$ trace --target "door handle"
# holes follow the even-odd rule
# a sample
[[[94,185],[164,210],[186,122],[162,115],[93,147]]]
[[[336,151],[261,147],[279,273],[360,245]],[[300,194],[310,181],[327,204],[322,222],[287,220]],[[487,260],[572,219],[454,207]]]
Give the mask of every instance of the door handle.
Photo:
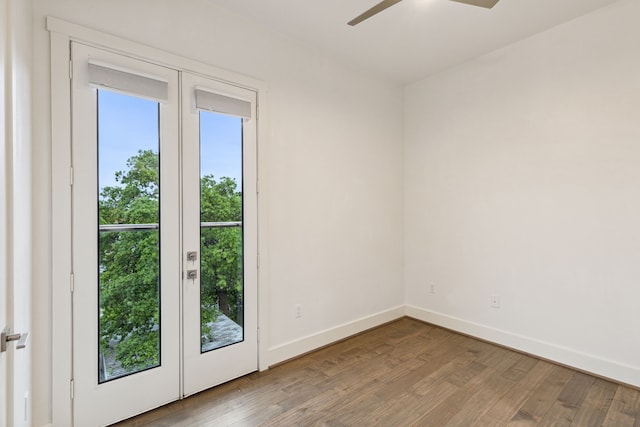
[[[11,334],[9,328],[5,328],[0,334],[0,352],[5,352],[7,349],[7,342],[18,341],[15,349],[22,349],[26,347],[29,337],[29,333],[17,333]]]

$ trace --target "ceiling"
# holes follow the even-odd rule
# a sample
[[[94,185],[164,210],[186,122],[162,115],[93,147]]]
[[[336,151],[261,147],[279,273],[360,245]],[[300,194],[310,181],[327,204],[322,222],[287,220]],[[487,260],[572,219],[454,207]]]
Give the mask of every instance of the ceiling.
[[[502,0],[491,10],[446,0],[405,0],[354,27],[348,26],[347,22],[380,1],[373,0],[210,0],[215,4],[271,30],[291,37],[401,83],[413,82],[438,71],[497,49],[619,0]]]

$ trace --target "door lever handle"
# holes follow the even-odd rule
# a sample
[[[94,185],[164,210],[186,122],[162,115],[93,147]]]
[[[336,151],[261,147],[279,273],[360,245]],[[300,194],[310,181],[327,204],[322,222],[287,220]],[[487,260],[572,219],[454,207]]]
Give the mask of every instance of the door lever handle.
[[[29,337],[29,333],[17,333],[11,334],[10,329],[6,328],[0,333],[0,352],[5,352],[7,349],[7,342],[18,341],[15,349],[22,349],[26,347]]]
[[[17,340],[16,349],[21,349],[26,348],[27,343],[29,338],[29,333],[23,333],[19,334],[13,334],[18,336]]]

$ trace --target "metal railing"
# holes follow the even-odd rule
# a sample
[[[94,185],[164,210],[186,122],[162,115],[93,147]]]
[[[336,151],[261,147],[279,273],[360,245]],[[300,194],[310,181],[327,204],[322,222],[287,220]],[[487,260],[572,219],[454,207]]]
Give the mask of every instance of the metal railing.
[[[134,231],[155,230],[159,230],[159,224],[103,224],[99,226],[99,232],[123,232]],[[233,221],[231,222],[201,222],[199,227],[208,229],[211,228],[221,228],[242,227],[242,221]]]
[[[201,228],[220,228],[241,227],[242,225],[242,221],[236,221],[234,222],[201,222]]]

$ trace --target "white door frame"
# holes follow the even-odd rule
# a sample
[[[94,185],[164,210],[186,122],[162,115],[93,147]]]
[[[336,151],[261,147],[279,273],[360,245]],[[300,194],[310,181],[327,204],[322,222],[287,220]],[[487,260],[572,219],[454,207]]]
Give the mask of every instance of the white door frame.
[[[9,202],[7,176],[8,164],[6,156],[7,148],[6,122],[5,97],[6,73],[7,61],[5,49],[8,36],[7,9],[7,0],[0,0],[0,172],[0,218],[0,330],[8,324],[8,311],[9,307],[7,289],[8,282],[7,267],[8,263],[7,238],[9,229],[8,225],[7,208]],[[4,427],[10,423],[7,398],[7,392],[10,381],[11,371],[7,353],[0,353],[0,427]]]
[[[0,85],[2,107],[0,109],[1,120],[0,163],[3,176],[0,180],[1,201],[0,206],[0,246],[0,293],[2,306],[0,310],[0,328],[9,327],[12,333],[29,331],[31,320],[31,296],[32,260],[31,183],[31,99],[29,95],[31,88],[31,46],[30,31],[31,11],[26,3],[15,0],[2,0],[0,4],[1,12],[0,24],[2,28],[0,39],[1,72]],[[0,382],[2,403],[0,407],[0,425],[27,426],[31,424],[31,345],[18,349],[15,342],[9,342],[5,353],[0,354]]]
[[[71,269],[71,188],[70,184],[71,168],[71,111],[70,98],[71,84],[69,72],[70,56],[70,41],[77,41],[178,70],[184,71],[255,91],[260,109],[257,133],[258,151],[266,145],[266,131],[264,110],[267,89],[264,83],[256,79],[211,66],[58,19],[47,17],[47,28],[50,32],[51,68],[52,172],[52,225],[52,290],[52,355],[52,385],[53,425],[72,425],[72,318],[71,287],[70,283]],[[258,207],[258,253],[261,258],[261,266],[258,273],[258,328],[262,337],[268,336],[268,289],[266,265],[266,234],[262,225],[266,223],[263,210]],[[259,338],[258,353],[258,366],[261,371],[268,368],[268,340]],[[258,153],[257,168],[258,181],[264,185],[266,181],[264,162]],[[258,194],[258,206],[260,206],[262,197]]]

